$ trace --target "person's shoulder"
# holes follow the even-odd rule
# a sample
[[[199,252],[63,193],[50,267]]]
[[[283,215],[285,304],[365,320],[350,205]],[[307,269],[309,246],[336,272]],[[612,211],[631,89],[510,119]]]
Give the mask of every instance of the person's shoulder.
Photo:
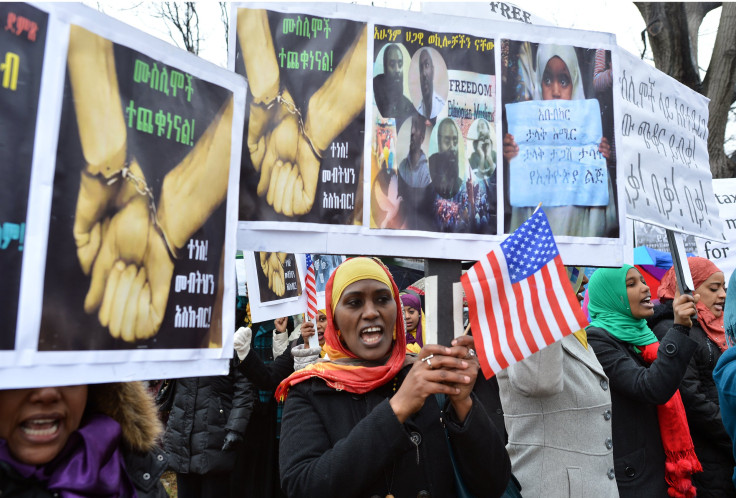
[[[617,340],[603,328],[594,326],[589,326],[591,327],[586,328],[586,334],[589,340],[598,341],[603,341],[613,343],[617,342]]]

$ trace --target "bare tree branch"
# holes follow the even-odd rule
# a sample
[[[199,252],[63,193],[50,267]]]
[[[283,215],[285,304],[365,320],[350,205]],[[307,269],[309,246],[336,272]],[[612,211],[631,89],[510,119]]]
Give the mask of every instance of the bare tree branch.
[[[199,27],[199,17],[194,2],[162,2],[155,5],[155,11],[154,16],[165,21],[171,39],[178,45],[180,40],[183,44],[183,48],[195,55],[199,53],[199,46],[201,41]]]
[[[730,107],[736,97],[736,3],[726,2],[722,3],[710,2],[697,4],[673,2],[635,2],[646,23],[648,36],[656,67],[677,80],[709,98],[708,147],[711,171],[714,178],[736,177],[736,162],[725,154],[726,130]],[[698,32],[706,13],[722,5],[722,10],[719,25],[709,67],[702,81],[697,60]]]
[[[220,9],[220,17],[225,29],[225,44],[227,48],[229,41],[229,15],[228,2],[218,2]]]

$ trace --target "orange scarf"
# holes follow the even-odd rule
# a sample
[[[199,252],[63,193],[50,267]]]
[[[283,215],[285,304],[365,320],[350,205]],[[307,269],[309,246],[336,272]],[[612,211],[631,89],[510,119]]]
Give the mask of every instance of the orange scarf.
[[[388,269],[377,259],[370,259],[384,271],[390,281],[397,311],[393,335],[393,341],[391,353],[385,362],[377,362],[362,360],[345,347],[340,339],[340,332],[336,329],[334,321],[333,286],[335,276],[342,266],[344,271],[350,271],[350,261],[359,259],[364,260],[369,258],[350,258],[340,265],[332,274],[327,283],[325,291],[327,322],[325,333],[326,342],[323,348],[329,358],[328,361],[318,361],[292,374],[281,382],[275,392],[275,398],[280,401],[285,400],[290,387],[313,377],[320,377],[332,388],[358,394],[366,393],[388,382],[395,377],[404,364],[405,356],[406,338],[399,291]],[[336,296],[335,306],[341,296]]]

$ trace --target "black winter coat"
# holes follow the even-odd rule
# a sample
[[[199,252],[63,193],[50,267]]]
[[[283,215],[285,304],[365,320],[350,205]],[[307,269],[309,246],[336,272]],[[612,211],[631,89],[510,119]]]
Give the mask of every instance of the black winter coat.
[[[254,387],[237,368],[231,368],[229,375],[177,379],[174,394],[174,398],[164,438],[164,447],[169,457],[169,468],[178,473],[206,474],[212,472],[227,472],[233,469],[236,454],[232,451],[222,451],[225,436],[231,430],[243,437],[251,415],[256,395]]]
[[[675,392],[684,376],[689,362],[697,346],[696,342],[689,338],[685,327],[675,326],[661,338],[657,358],[651,365],[647,364],[631,345],[615,338],[602,328],[592,327],[587,329],[588,340],[609,379],[608,384],[611,390],[614,467],[620,497],[668,497],[668,486],[665,480],[665,459],[657,415],[657,406],[667,402]]]
[[[686,411],[689,425],[697,456],[703,467],[703,472],[694,475],[693,482],[697,489],[697,497],[736,497],[736,492],[732,479],[733,470],[736,465],[732,451],[732,442],[722,422],[718,394],[713,377],[713,371],[722,351],[707,335],[696,320],[688,335],[697,342],[697,348],[688,366],[680,387],[680,391]],[[652,329],[659,338],[672,326],[674,318],[671,300],[657,306]]]
[[[127,473],[135,488],[138,498],[168,498],[168,494],[161,483],[160,479],[166,467],[166,458],[163,452],[155,450],[147,453],[139,453],[124,448],[122,451]],[[45,485],[36,480],[26,479],[21,476],[5,462],[0,461],[0,497],[5,498],[51,498],[59,495],[46,489]]]
[[[366,394],[359,395],[330,388],[322,379],[313,378],[291,387],[284,407],[280,448],[280,470],[282,487],[290,498],[309,497],[365,497],[393,495],[398,498],[431,497],[455,497],[454,476],[443,423],[446,427],[458,467],[462,470],[465,483],[476,496],[490,497],[503,495],[510,476],[510,461],[502,440],[479,400],[473,394],[473,406],[462,427],[456,422],[451,408],[443,415],[434,396],[428,398],[423,408],[401,425],[389,405],[394,383],[390,382]],[[405,367],[396,379],[402,381],[410,367]]]

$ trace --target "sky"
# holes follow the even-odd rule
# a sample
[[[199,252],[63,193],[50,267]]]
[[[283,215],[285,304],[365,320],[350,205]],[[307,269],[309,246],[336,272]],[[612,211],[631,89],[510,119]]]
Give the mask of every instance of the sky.
[[[645,22],[633,2],[616,0],[569,0],[561,1],[539,0],[519,0],[514,3],[523,9],[560,27],[615,33],[618,45],[632,53],[640,56],[644,48],[641,33],[645,28]],[[167,30],[166,23],[156,17],[157,2],[133,0],[104,0],[100,1],[84,0],[85,4],[147,32],[170,43],[174,43]],[[210,0],[201,0],[196,3],[200,19],[200,57],[227,68],[227,48],[224,25],[221,19],[218,2]],[[701,25],[698,44],[699,50],[699,63],[702,77],[709,64],[711,51],[715,40],[721,7],[708,14]],[[346,2],[419,11],[421,4],[420,0],[359,0],[355,2]],[[729,155],[736,147],[736,124],[732,120],[727,131],[728,136],[735,137],[726,143],[726,151]],[[649,48],[644,56],[651,61],[652,55]],[[180,47],[182,42],[175,39]]]

